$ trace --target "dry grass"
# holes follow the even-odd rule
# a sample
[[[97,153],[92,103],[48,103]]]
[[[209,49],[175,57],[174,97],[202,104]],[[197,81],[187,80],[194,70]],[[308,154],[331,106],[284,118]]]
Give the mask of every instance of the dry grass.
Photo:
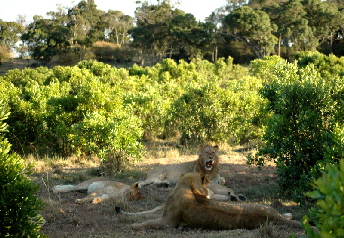
[[[85,194],[77,192],[54,194],[50,190],[56,184],[75,184],[96,176],[99,162],[95,159],[86,159],[82,160],[74,158],[63,159],[59,158],[45,158],[39,161],[31,157],[27,160],[36,163],[35,172],[31,177],[41,188],[38,195],[46,204],[45,209],[41,212],[47,223],[43,227],[41,231],[49,237],[135,237],[216,237],[258,237],[263,238],[288,237],[292,231],[298,236],[305,235],[302,230],[268,223],[255,230],[246,230],[216,231],[184,228],[178,229],[152,230],[148,229],[137,231],[130,229],[129,224],[157,218],[162,215],[160,213],[134,216],[116,215],[114,207],[119,206],[128,211],[141,211],[153,208],[163,203],[172,188],[158,188],[153,186],[147,186],[141,189],[143,195],[146,199],[138,201],[128,202],[112,200],[101,204],[86,204],[80,205],[73,202],[78,198],[82,198]],[[276,178],[274,166],[266,166],[259,170],[255,167],[247,166],[245,157],[248,151],[242,148],[234,148],[221,144],[221,175],[226,178],[226,186],[233,188],[236,193],[241,193],[247,196],[249,202],[263,203],[274,207],[281,213],[292,212],[294,219],[300,220],[307,210],[299,207],[292,202],[278,197],[276,193]],[[145,178],[146,171],[161,164],[177,163],[197,159],[197,147],[180,147],[176,143],[156,141],[146,144],[147,154],[144,160],[120,174],[111,179],[128,183],[132,183]]]

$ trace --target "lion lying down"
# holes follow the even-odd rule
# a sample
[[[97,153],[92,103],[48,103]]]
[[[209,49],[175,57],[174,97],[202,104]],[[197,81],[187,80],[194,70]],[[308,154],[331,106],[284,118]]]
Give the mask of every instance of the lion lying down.
[[[122,199],[127,200],[136,200],[143,199],[138,189],[138,183],[134,183],[133,185],[128,185],[120,182],[112,181],[106,178],[102,177],[96,177],[76,185],[57,185],[52,188],[54,193],[76,191],[87,191],[88,195],[81,199],[77,199],[75,203],[85,203],[87,202],[98,203],[109,200],[109,199],[114,198]]]
[[[219,169],[220,161],[218,153],[219,149],[218,145],[212,146],[207,144],[205,145],[200,145],[198,149],[199,149],[199,156],[197,160],[178,164],[172,164],[159,166],[149,171],[148,171],[146,179],[143,181],[139,181],[138,188],[151,184],[167,186],[176,184],[181,176],[181,175],[186,174],[192,172],[199,172],[203,174],[207,174],[212,182],[207,186],[211,190],[210,195],[211,199],[220,200],[229,200],[233,201],[246,200],[246,197],[242,195],[236,195],[232,189],[222,186],[225,182],[225,179],[219,175]]]
[[[211,181],[215,183],[221,184],[225,184],[225,179],[219,176],[219,154],[218,156],[219,146],[204,145],[200,145],[198,149],[199,149],[199,156],[197,160],[193,161],[176,164],[172,164],[159,166],[147,172],[147,178],[143,181],[139,181],[139,188],[149,184],[164,185],[176,184],[182,174],[185,174],[191,172],[201,172],[204,174],[208,174]]]
[[[296,227],[301,229],[301,225],[298,221],[292,220],[288,220],[271,207],[259,204],[253,204],[237,205],[211,200],[210,201],[207,186],[210,181],[208,175],[202,176],[200,173],[194,172],[182,176],[174,189],[169,196],[167,201],[163,207],[164,211],[161,218],[140,223],[133,224],[132,227],[136,229],[143,228],[165,228],[183,226],[187,226],[192,228],[215,229],[254,229],[259,227],[268,221],[280,224],[284,224]]]

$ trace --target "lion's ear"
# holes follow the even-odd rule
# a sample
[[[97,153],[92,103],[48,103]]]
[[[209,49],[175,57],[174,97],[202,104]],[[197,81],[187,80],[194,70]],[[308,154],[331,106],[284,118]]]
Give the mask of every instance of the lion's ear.
[[[216,145],[213,147],[216,151],[217,153],[219,151],[219,147],[220,146]]]
[[[134,183],[131,187],[134,188],[138,188],[139,186],[139,182]]]
[[[210,181],[209,176],[207,173],[206,175],[202,177],[202,184],[208,184]]]
[[[198,151],[202,151],[204,149],[204,145],[199,145],[198,147]]]

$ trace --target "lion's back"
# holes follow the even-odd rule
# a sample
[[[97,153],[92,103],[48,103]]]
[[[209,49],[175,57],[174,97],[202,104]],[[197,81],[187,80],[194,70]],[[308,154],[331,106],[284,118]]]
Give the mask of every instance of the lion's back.
[[[181,175],[187,173],[192,172],[194,163],[194,161],[188,161],[190,162],[185,162],[177,164],[171,164],[163,165],[156,167],[148,172],[147,174],[147,178],[151,178],[156,177],[157,179],[161,180],[165,179],[171,183],[177,183]]]

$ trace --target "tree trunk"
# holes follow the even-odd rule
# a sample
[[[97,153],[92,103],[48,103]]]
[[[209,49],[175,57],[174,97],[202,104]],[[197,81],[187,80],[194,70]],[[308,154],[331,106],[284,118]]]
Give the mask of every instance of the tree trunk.
[[[328,53],[333,54],[333,34],[331,31],[330,36],[330,52]]]
[[[218,58],[218,47],[216,44],[215,49],[215,55],[214,60],[215,58],[214,62],[216,62]]]
[[[287,36],[286,41],[286,58],[289,62],[289,39]]]
[[[281,34],[279,35],[278,44],[278,56],[281,56]]]

